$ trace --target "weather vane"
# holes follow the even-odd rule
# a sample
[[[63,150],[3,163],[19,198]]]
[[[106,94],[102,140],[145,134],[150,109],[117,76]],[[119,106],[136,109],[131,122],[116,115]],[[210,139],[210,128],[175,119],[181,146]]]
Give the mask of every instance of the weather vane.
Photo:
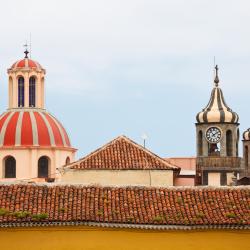
[[[143,133],[141,137],[142,137],[143,141],[143,145],[145,149],[146,146],[146,139],[148,139],[148,137],[146,133]]]

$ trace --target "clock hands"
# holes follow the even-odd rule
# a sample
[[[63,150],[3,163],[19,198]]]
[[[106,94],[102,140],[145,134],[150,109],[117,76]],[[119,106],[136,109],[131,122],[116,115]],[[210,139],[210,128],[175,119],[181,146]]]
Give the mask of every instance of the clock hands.
[[[207,132],[207,140],[211,143],[215,143],[219,142],[219,141],[221,138],[221,132],[218,128],[214,127],[212,127],[208,129]]]

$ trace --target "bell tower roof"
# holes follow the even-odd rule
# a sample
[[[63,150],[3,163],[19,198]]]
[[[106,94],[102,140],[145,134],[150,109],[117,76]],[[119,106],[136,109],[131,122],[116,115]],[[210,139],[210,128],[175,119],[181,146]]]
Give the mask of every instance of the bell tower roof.
[[[26,47],[26,50],[24,52],[25,55],[24,58],[17,61],[13,64],[12,65],[8,70],[8,72],[13,71],[20,71],[18,70],[24,71],[28,71],[32,70],[39,71],[43,71],[45,74],[45,70],[41,65],[41,64],[36,61],[29,58],[28,56],[29,52]]]
[[[243,136],[243,140],[248,141],[250,141],[250,128],[248,128],[245,132],[244,130]]]
[[[239,119],[239,117],[237,113],[233,111],[232,110],[226,103],[223,94],[221,87],[220,89],[219,86],[218,67],[216,64],[215,71],[214,87],[212,90],[210,99],[207,105],[202,111],[197,114],[196,119],[198,123],[238,123]]]

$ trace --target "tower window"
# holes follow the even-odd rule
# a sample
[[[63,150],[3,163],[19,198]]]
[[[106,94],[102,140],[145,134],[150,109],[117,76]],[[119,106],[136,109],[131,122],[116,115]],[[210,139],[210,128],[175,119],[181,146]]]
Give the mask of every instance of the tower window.
[[[70,158],[68,157],[67,157],[65,163],[67,166],[70,162]]]
[[[24,79],[23,77],[19,77],[18,80],[18,107],[23,107],[24,105]]]
[[[5,169],[4,174],[5,172],[4,177],[7,178],[16,178],[16,161],[14,157],[10,156],[5,159]]]
[[[201,156],[203,155],[203,138],[202,131],[199,131],[198,136],[198,155]]]
[[[211,156],[220,156],[220,145],[221,147],[220,143],[208,143],[208,155]]]
[[[44,156],[43,156],[39,158],[38,163],[38,178],[46,178],[48,177],[49,167],[49,161],[48,157]]]
[[[245,146],[245,148],[244,155],[245,153],[244,157],[245,163],[245,167],[248,168],[248,146]]]
[[[35,107],[36,97],[36,81],[35,77],[30,77],[29,82],[29,107]]]
[[[227,156],[232,156],[233,154],[233,148],[232,135],[232,131],[230,130],[229,129],[226,133],[226,146]]]
[[[239,152],[239,137],[240,139],[239,129],[237,129],[237,135],[236,148],[236,155],[238,158]]]

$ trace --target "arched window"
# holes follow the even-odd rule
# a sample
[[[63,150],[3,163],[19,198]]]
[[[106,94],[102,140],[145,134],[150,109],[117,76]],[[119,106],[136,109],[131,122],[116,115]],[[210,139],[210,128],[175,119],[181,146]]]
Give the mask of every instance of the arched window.
[[[13,102],[13,81],[12,77],[9,77],[9,108],[12,108]]]
[[[240,138],[239,129],[237,129],[237,135],[236,148],[236,155],[238,158],[239,152],[239,140]]]
[[[232,135],[232,131],[230,130],[229,129],[226,133],[226,146],[227,156],[232,156],[233,154],[233,148]]]
[[[248,165],[248,146],[245,146],[245,152],[244,150],[245,156],[244,154],[245,166],[247,169]]]
[[[48,177],[49,167],[49,161],[48,157],[44,156],[43,156],[39,158],[38,163],[38,178],[46,178]]]
[[[70,158],[68,157],[67,157],[65,163],[67,166],[70,162]]]
[[[19,77],[18,80],[18,107],[23,107],[24,105],[24,79],[23,77]]]
[[[203,138],[202,131],[199,131],[198,136],[198,155],[201,156],[203,155]]]
[[[29,107],[35,107],[36,97],[36,81],[35,77],[30,77],[29,82]]]
[[[10,156],[6,158],[4,164],[5,162],[4,167],[5,167],[4,172],[4,177],[7,178],[16,178],[16,161],[14,157]]]
[[[221,146],[221,144],[219,143],[208,143],[208,155],[211,156],[220,156]]]

